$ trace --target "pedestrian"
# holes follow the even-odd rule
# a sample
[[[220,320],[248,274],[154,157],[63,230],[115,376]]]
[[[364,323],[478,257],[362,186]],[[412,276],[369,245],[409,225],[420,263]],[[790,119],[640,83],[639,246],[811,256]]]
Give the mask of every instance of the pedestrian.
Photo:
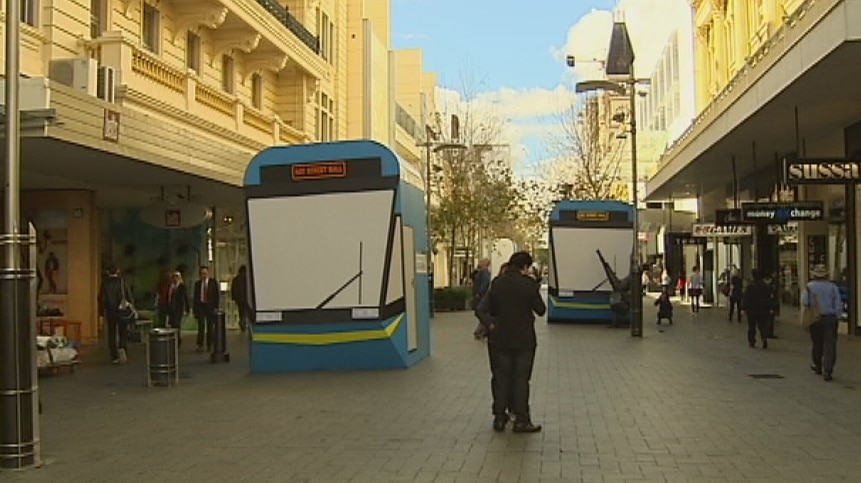
[[[156,327],[165,327],[168,325],[169,311],[169,299],[173,276],[172,271],[166,270],[160,278],[158,283],[156,286],[156,304],[157,312]]]
[[[672,302],[668,293],[664,290],[655,301],[654,305],[658,307],[657,318],[657,325],[662,325],[662,319],[668,319],[669,325],[673,325],[673,307]]]
[[[479,340],[489,337],[490,327],[494,324],[493,317],[489,316],[488,309],[488,303],[489,297],[485,295],[475,310],[475,314],[479,321],[478,325],[474,332],[474,337]],[[491,394],[498,394],[497,386],[498,382],[497,378],[498,370],[496,367],[496,360],[494,356],[494,345],[488,340],[487,348],[489,365],[491,372]],[[507,271],[508,263],[503,263],[497,276],[491,283],[491,288],[495,281]],[[510,401],[505,408],[506,416],[509,420],[513,415],[513,406]]]
[[[767,349],[768,345],[768,320],[773,312],[773,295],[771,287],[764,281],[762,271],[758,269],[753,269],[752,274],[753,281],[747,288],[743,294],[738,308],[740,315],[743,310],[747,318],[748,324],[748,331],[747,335],[749,346],[754,349],[756,343],[756,332],[759,331],[763,349]]]
[[[182,324],[185,316],[188,315],[190,307],[187,290],[180,272],[171,273],[171,284],[168,291],[167,304],[168,302],[168,312],[167,325],[177,331],[177,336],[178,346],[182,346]]]
[[[744,292],[743,285],[743,280],[739,270],[733,270],[733,271],[730,277],[729,288],[729,311],[728,320],[731,322],[733,318],[733,314],[736,312],[737,320],[740,324],[742,320],[741,307]]]
[[[232,300],[236,303],[238,311],[240,328],[242,333],[245,333],[248,324],[251,318],[251,308],[248,299],[248,290],[247,269],[245,265],[241,265],[238,270],[237,274],[232,281],[230,289]]]
[[[486,306],[481,318],[488,321],[490,352],[494,360],[492,379],[493,399],[494,431],[503,431],[509,419],[506,409],[510,405],[515,415],[513,431],[518,433],[539,432],[542,428],[531,420],[529,404],[530,382],[537,344],[534,323],[536,314],[540,316],[546,312],[546,306],[539,290],[539,285],[529,274],[529,269],[533,262],[532,256],[525,252],[516,252],[510,257],[506,271],[493,282],[488,291]]]
[[[778,337],[775,333],[775,323],[780,314],[779,274],[776,270],[769,276],[765,280],[772,290],[772,311],[768,319],[767,330],[767,337],[770,339],[777,339]]]
[[[487,259],[483,259],[479,261],[477,268],[473,272],[471,277],[472,285],[472,292],[473,298],[471,307],[474,311],[477,308],[478,304],[484,296],[489,288],[491,280],[490,265],[490,261]]]
[[[670,293],[672,279],[668,271],[664,269],[661,275],[661,280],[662,292]]]
[[[683,269],[679,275],[677,283],[677,287],[679,291],[680,298],[683,304],[686,300],[687,291],[686,293],[687,286],[687,278],[686,273]]]
[[[810,273],[812,279],[801,294],[801,304],[805,307],[817,307],[820,318],[809,327],[812,345],[811,353],[812,357],[811,369],[818,375],[824,374],[825,381],[831,381],[836,358],[838,318],[842,311],[842,302],[838,286],[827,279],[828,271],[824,264],[816,264]]]
[[[197,341],[197,352],[204,352],[204,342],[207,352],[211,352],[212,346],[214,341],[214,337],[216,310],[219,306],[219,291],[218,282],[209,277],[209,270],[207,266],[202,266],[199,270],[199,279],[194,286],[194,295],[193,312],[198,324]]]
[[[128,324],[132,323],[135,313],[133,305],[133,295],[129,287],[122,278],[119,268],[112,263],[108,268],[107,276],[103,279],[99,297],[102,303],[102,308],[107,328],[107,337],[111,363],[116,364],[126,363],[127,359]]]
[[[700,299],[703,289],[703,279],[698,266],[694,266],[690,277],[688,281],[688,290],[691,300],[691,309],[693,313],[698,314],[700,310]]]

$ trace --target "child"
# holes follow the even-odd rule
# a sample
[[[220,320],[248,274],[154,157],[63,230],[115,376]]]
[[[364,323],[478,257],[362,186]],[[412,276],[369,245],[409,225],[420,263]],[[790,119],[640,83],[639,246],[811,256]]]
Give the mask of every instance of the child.
[[[668,319],[669,325],[673,325],[673,307],[668,293],[665,289],[656,301],[654,305],[658,307],[657,320],[657,325],[661,325],[663,319]]]

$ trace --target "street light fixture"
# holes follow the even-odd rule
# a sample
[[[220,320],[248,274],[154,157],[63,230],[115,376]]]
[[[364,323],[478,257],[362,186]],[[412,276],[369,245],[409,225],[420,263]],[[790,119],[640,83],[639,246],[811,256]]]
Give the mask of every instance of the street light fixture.
[[[630,104],[629,108],[631,145],[632,196],[633,212],[633,227],[632,234],[633,242],[629,281],[631,293],[630,308],[630,333],[632,337],[643,337],[643,303],[639,238],[637,154],[636,93],[637,85],[648,83],[648,79],[637,79],[634,74],[634,54],[625,22],[614,22],[610,46],[606,63],[606,74],[615,80],[598,80],[578,82],[575,87],[576,93],[582,93],[601,90],[613,92],[620,95],[628,95]],[[569,55],[565,60],[569,67],[575,67],[575,59]]]
[[[434,284],[433,247],[431,229],[431,175],[432,153],[436,153],[446,150],[467,150],[468,146],[458,143],[453,143],[435,142],[431,140],[437,136],[430,126],[426,126],[426,131],[425,142],[417,144],[418,147],[424,147],[426,151],[425,182],[426,208],[426,239],[427,243],[426,262],[426,268],[428,276],[429,294],[428,293],[429,313],[432,318],[434,314],[433,294]]]

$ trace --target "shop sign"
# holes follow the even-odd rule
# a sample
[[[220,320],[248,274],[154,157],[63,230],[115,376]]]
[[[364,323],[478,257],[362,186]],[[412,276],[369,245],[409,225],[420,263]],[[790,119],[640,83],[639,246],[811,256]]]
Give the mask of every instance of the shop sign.
[[[733,225],[737,225],[742,223],[742,215],[740,209],[724,209],[722,210],[716,210],[715,225],[720,226]]]
[[[816,221],[824,219],[824,209],[822,201],[807,201],[805,202],[781,203],[742,203],[742,219],[746,222],[752,222],[770,224],[784,224],[791,221]]]
[[[789,223],[791,224],[777,225],[768,225],[768,235],[796,235],[798,232],[798,223]]]
[[[798,159],[785,161],[786,180],[790,185],[813,184],[844,184],[861,182],[861,160],[843,159]]]
[[[700,223],[696,224],[693,224],[692,236],[697,237],[735,237],[752,236],[752,227],[748,225],[724,225],[720,226],[713,223]]]

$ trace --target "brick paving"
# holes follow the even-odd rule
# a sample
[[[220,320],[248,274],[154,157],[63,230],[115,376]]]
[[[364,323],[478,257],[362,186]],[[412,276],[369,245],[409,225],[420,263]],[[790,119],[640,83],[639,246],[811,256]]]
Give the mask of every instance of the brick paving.
[[[182,384],[175,388],[145,388],[142,347],[133,348],[129,366],[116,367],[96,361],[105,355],[93,352],[75,374],[41,379],[45,413],[41,419],[44,467],[33,470],[1,473],[2,481],[87,482],[261,481],[286,482],[740,482],[829,482],[861,479],[861,461],[856,454],[861,443],[861,341],[841,335],[834,382],[825,382],[808,369],[806,335],[796,328],[795,316],[788,312],[768,350],[747,348],[745,324],[726,322],[725,309],[704,309],[698,317],[677,306],[675,325],[659,327],[652,322],[653,308],[646,303],[646,333],[642,340],[629,338],[627,330],[585,325],[551,325],[538,321],[539,345],[533,380],[533,416],[545,429],[537,434],[494,433],[491,428],[488,374],[485,345],[471,339],[474,320],[468,313],[440,314],[433,321],[433,356],[410,370],[249,375],[240,334],[231,334],[232,363],[213,365],[184,346]],[[781,379],[753,379],[749,374],[778,374]]]

